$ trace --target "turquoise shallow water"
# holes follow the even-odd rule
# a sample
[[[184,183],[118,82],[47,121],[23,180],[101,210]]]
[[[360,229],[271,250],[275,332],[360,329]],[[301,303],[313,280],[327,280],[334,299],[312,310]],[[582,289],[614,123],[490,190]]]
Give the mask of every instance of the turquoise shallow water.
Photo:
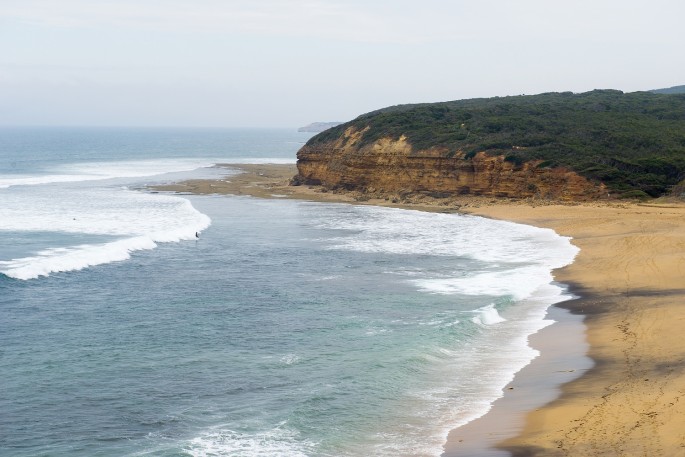
[[[144,169],[204,174],[188,160],[202,162],[224,157],[293,160],[298,145],[296,133],[280,131],[251,132],[225,132],[224,140],[246,134],[251,139],[233,143],[233,149],[218,151],[197,132],[185,132],[185,147],[165,158],[163,146],[175,132],[152,132],[145,142],[126,143],[126,151],[138,150],[135,160],[126,152],[117,157],[118,142],[88,131],[109,149],[107,178],[46,182],[45,175],[92,176],[92,165],[103,158],[90,156],[76,131],[64,151],[81,150],[61,162],[59,151],[39,153],[30,138],[3,144],[3,154],[33,158],[21,166],[21,175],[43,183],[2,188],[0,259],[0,368],[4,378],[0,399],[0,453],[4,455],[97,456],[145,455],[164,456],[286,456],[439,455],[448,429],[482,414],[515,372],[536,354],[526,344],[526,336],[542,326],[545,307],[563,298],[563,289],[551,283],[550,269],[570,261],[576,250],[551,231],[471,217],[359,206],[215,196],[197,197],[146,194],[129,189],[138,184],[167,177],[130,176],[136,160],[147,159]],[[17,179],[17,172],[5,170],[0,179]]]

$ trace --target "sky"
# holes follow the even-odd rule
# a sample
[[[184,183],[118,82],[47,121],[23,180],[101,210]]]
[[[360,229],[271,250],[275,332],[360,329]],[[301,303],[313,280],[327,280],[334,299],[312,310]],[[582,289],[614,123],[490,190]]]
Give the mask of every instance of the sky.
[[[685,84],[685,3],[681,0],[576,0],[563,2],[552,0],[101,0],[0,0],[0,125],[250,127],[297,127],[316,121],[347,121],[363,113],[391,105],[561,91],[582,92],[598,88],[638,91]]]

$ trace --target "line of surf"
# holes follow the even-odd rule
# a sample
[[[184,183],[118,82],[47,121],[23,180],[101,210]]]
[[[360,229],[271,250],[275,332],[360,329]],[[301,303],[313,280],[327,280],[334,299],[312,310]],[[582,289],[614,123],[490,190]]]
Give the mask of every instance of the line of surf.
[[[31,240],[31,234],[40,232],[44,241],[23,252],[19,251],[13,257],[0,260],[0,273],[12,278],[26,280],[61,272],[81,270],[88,267],[129,259],[132,252],[155,248],[159,242],[177,242],[195,238],[195,233],[205,230],[212,222],[209,217],[197,211],[188,199],[179,196],[159,195],[129,190],[126,186],[94,183],[62,184],[53,182],[48,185],[34,185],[6,191],[0,211],[0,230]],[[104,170],[100,178],[127,175],[131,177],[184,169],[194,170],[199,165],[197,161],[177,161],[172,163],[155,161],[123,162]],[[78,243],[79,235],[110,237],[106,242]],[[72,167],[85,173],[97,167],[93,164],[81,164]],[[142,163],[148,163],[136,172],[135,168]],[[49,232],[54,234],[54,242],[50,242]],[[76,242],[65,244],[71,238]]]
[[[66,183],[104,180],[118,178],[133,178],[153,176],[169,173],[188,171],[210,167],[217,163],[214,159],[155,159],[153,160],[142,160],[107,162],[87,162],[62,165],[34,174],[4,175],[0,176],[0,188],[8,188],[14,186],[31,186],[58,183]]]
[[[423,408],[412,413],[422,417],[440,418],[436,427],[421,433],[431,436],[432,444],[425,443],[426,455],[439,455],[450,431],[484,415],[503,394],[503,390],[519,371],[540,354],[528,345],[528,337],[554,322],[544,317],[549,306],[572,298],[562,286],[553,283],[552,270],[570,264],[580,250],[570,243],[570,238],[561,236],[552,230],[473,216],[435,213],[374,207],[353,207],[347,212],[333,213],[322,223],[326,226],[345,231],[343,235],[332,240],[330,249],[371,253],[375,252],[402,255],[454,256],[473,260],[474,269],[469,271],[412,271],[405,281],[414,285],[420,291],[431,294],[462,296],[491,296],[498,302],[465,312],[465,321],[476,325],[483,332],[474,354],[461,351],[452,366],[446,361],[445,376],[450,381],[415,393],[416,397],[428,399]],[[392,438],[393,448],[411,438],[412,431],[408,430]],[[407,446],[414,446],[421,438],[417,436],[414,443],[407,442]]]
[[[44,249],[34,255],[0,262],[0,273],[12,278],[22,280],[28,280],[48,276],[54,273],[76,271],[90,267],[130,259],[132,252],[157,248],[159,242],[176,242],[195,239],[195,234],[204,230],[209,226],[210,222],[208,216],[202,215],[197,224],[185,228],[167,232],[161,232],[130,237],[106,243],[80,245],[65,247]]]

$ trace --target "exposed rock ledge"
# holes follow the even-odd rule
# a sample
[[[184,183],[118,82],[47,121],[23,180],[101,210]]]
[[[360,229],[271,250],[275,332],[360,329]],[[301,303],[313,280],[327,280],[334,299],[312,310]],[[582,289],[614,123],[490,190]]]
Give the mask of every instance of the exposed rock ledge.
[[[298,175],[293,179],[295,184],[319,185],[329,189],[355,190],[377,195],[422,193],[436,197],[459,195],[479,195],[491,197],[526,198],[540,198],[573,201],[596,199],[608,195],[604,185],[593,183],[574,172],[564,168],[550,168],[540,167],[541,161],[534,161],[518,164],[505,160],[505,156],[490,156],[481,151],[468,159],[462,153],[452,157],[446,157],[446,151],[433,149],[415,152],[403,136],[396,140],[383,138],[375,142],[359,147],[359,141],[364,132],[348,128],[342,136],[331,142],[306,145],[297,153]]]

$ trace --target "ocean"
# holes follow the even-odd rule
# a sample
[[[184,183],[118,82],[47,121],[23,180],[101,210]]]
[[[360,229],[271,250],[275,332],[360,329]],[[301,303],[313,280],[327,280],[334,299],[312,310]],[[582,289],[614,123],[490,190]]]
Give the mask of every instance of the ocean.
[[[200,177],[229,179],[234,171],[214,168],[215,163],[294,163],[296,150],[312,135],[289,130],[0,128],[0,409],[0,454],[11,456],[440,456],[448,431],[484,414],[516,372],[538,355],[527,343],[527,336],[552,323],[544,317],[550,304],[570,298],[563,285],[554,283],[550,270],[571,263],[578,249],[551,230],[470,216],[367,206],[231,196],[191,196],[146,191],[144,186]]]

